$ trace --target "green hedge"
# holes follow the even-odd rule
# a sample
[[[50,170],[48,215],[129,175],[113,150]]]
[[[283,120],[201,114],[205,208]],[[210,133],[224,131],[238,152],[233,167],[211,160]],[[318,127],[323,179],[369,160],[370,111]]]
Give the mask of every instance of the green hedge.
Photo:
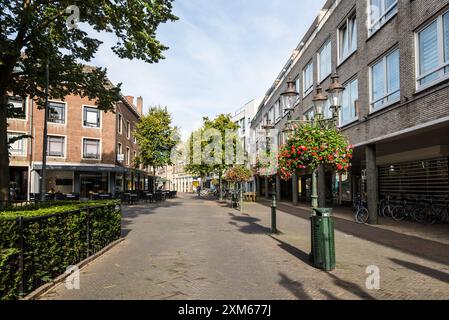
[[[65,272],[67,267],[78,263],[119,238],[121,233],[121,212],[116,201],[101,202],[75,203],[68,205],[61,205],[29,211],[9,211],[0,213],[0,299],[15,299],[19,297],[20,293],[27,294]],[[20,259],[23,255],[23,268],[20,268]]]

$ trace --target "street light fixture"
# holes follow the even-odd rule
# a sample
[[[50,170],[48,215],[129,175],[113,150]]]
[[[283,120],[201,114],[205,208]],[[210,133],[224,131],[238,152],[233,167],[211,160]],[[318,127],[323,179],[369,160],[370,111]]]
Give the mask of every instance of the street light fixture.
[[[296,83],[290,78],[287,82],[287,87],[285,91],[281,94],[281,103],[282,109],[290,114],[290,112],[294,111],[294,107],[296,102],[297,102],[299,95],[299,94],[296,90]]]
[[[327,95],[323,93],[321,86],[318,86],[316,90],[317,92],[315,96],[314,96],[312,100],[314,104],[316,119],[317,117],[319,121],[320,120],[324,113],[324,108],[328,99]]]
[[[338,113],[341,107],[342,99],[345,88],[339,81],[339,77],[337,73],[334,73],[331,78],[331,84],[327,90],[326,90],[329,95],[329,100],[332,111],[334,121],[336,121],[338,116]]]

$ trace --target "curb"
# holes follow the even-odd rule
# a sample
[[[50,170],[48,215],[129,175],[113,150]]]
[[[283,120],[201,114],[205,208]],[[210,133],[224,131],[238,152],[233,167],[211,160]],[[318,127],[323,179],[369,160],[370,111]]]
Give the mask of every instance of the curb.
[[[70,276],[71,274],[64,273],[48,283],[43,285],[32,292],[20,300],[35,300],[39,299],[39,297],[43,295],[52,289],[57,285],[63,282],[66,278]],[[110,250],[117,245],[125,240],[125,238],[121,238],[111,243],[107,246],[95,254],[82,261],[75,266],[80,270],[86,266],[94,260],[98,258]]]

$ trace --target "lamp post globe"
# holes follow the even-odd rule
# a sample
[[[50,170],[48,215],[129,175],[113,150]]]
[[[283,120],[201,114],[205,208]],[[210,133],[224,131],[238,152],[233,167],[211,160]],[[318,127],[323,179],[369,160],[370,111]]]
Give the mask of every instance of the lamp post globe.
[[[330,105],[333,110],[334,116],[337,115],[342,103],[343,91],[344,93],[345,88],[339,81],[339,77],[337,73],[334,73],[331,78],[331,84],[327,90],[326,90],[329,95],[329,99]]]
[[[289,113],[294,110],[294,107],[297,100],[299,96],[299,94],[296,90],[296,83],[290,79],[287,82],[287,87],[285,91],[281,94],[281,104],[282,108],[285,112],[289,112]]]
[[[324,108],[328,99],[327,95],[323,93],[321,86],[318,86],[316,90],[317,91],[315,96],[314,96],[312,100],[314,104],[315,112],[316,115],[319,119],[323,114]]]

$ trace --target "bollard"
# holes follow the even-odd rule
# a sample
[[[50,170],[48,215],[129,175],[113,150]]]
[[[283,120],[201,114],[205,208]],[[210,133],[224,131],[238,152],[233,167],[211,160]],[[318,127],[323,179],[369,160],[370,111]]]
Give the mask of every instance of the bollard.
[[[277,221],[276,213],[277,207],[276,198],[276,194],[274,193],[272,197],[271,212],[271,232],[272,234],[276,234],[278,233],[277,230],[276,219]]]

